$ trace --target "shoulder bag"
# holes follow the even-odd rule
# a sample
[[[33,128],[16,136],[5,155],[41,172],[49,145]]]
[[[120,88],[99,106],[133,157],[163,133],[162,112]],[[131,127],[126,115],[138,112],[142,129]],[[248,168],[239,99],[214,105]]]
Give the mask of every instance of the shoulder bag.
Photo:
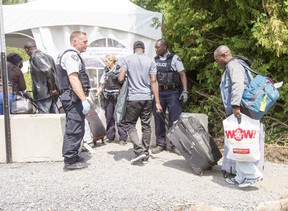
[[[37,105],[28,98],[27,99],[21,91],[19,95],[14,94],[12,105],[12,114],[35,114],[37,110]]]

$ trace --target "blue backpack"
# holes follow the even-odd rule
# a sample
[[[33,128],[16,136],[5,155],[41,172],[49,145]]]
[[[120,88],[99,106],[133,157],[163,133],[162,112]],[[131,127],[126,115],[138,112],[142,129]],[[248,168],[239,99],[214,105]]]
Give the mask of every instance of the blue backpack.
[[[250,117],[257,120],[260,120],[276,102],[279,99],[280,95],[277,89],[275,88],[274,83],[271,79],[258,73],[250,68],[246,63],[242,62],[240,64],[244,67],[246,71],[249,71],[257,75],[256,76],[256,77],[252,79],[251,80],[248,85],[244,90],[241,102],[241,109],[243,113],[248,115]]]

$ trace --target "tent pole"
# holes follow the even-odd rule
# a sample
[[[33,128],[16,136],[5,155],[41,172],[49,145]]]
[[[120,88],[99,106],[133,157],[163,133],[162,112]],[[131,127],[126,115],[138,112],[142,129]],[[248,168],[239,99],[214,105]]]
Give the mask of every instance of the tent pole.
[[[10,118],[10,109],[8,95],[8,75],[6,57],[5,37],[4,28],[3,13],[2,4],[2,0],[0,0],[0,15],[2,16],[0,19],[0,42],[1,40],[0,46],[1,58],[0,62],[1,64],[0,69],[1,67],[2,82],[3,102],[4,119],[5,131],[5,135],[6,155],[6,163],[12,163],[11,137]]]

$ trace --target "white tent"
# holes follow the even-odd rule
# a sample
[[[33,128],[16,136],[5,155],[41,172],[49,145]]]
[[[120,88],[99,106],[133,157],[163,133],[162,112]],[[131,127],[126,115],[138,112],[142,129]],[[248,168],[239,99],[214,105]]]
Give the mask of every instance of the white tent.
[[[25,42],[30,39],[34,39],[38,48],[56,58],[58,54],[70,45],[69,41],[69,37],[72,31],[79,30],[84,31],[87,33],[90,46],[84,56],[88,65],[94,66],[98,66],[102,56],[108,53],[116,53],[119,57],[132,53],[132,46],[135,40],[142,40],[146,46],[146,54],[152,57],[155,55],[154,46],[155,40],[161,38],[161,29],[153,27],[154,19],[161,23],[162,21],[162,13],[148,11],[134,4],[128,0],[39,0],[23,4],[13,5],[3,5],[4,29],[7,46],[22,48]]]

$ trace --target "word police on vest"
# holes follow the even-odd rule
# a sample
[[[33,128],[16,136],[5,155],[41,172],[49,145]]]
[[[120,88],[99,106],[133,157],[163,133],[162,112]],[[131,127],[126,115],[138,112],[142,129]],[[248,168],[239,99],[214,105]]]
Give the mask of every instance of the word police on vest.
[[[167,63],[157,63],[156,65],[159,67],[167,67]]]

